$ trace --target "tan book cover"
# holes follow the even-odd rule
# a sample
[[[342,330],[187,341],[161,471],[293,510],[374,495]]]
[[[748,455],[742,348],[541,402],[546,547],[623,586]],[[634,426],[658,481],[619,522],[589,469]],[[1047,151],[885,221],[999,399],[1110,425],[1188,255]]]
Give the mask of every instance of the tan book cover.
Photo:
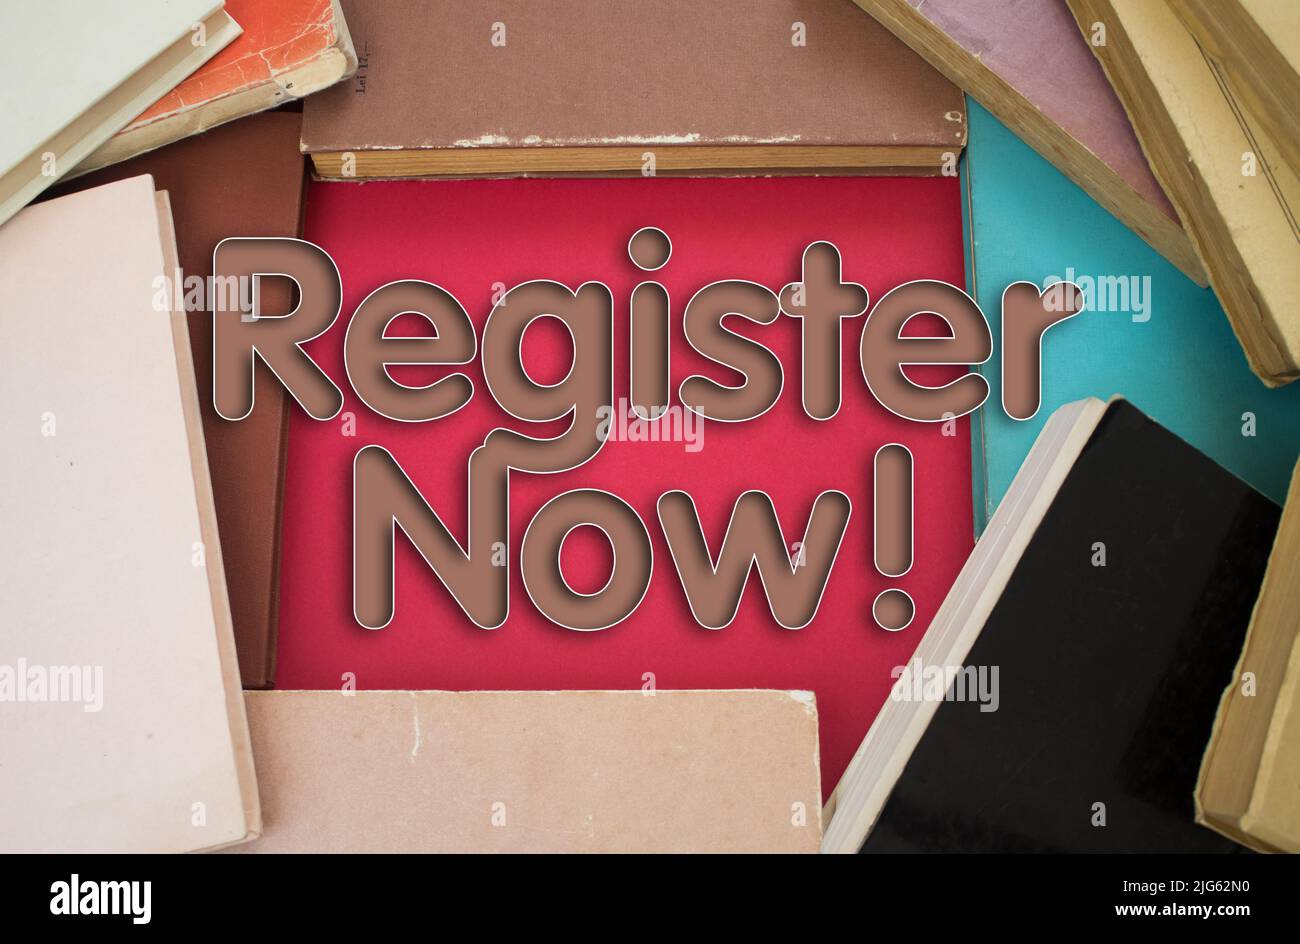
[[[1223,70],[1236,94],[1281,150],[1292,167],[1300,170],[1300,4],[1293,0],[1176,0],[1171,6],[1208,56]]]
[[[359,59],[355,77],[304,101],[303,145],[321,175],[335,177],[687,173],[707,175],[782,172],[937,174],[954,164],[967,136],[962,92],[848,0],[716,0],[707,4],[686,0],[611,5],[600,0],[565,0],[544,4],[521,0],[472,7],[450,0],[341,0]]]
[[[33,206],[0,229],[0,399],[0,435],[7,452],[0,470],[0,593],[5,612],[0,637],[0,850],[43,852],[181,852],[237,843],[260,831],[260,818],[189,343],[183,313],[157,304],[156,285],[177,263],[167,195],[156,193],[152,178],[141,176]]]
[[[821,836],[817,711],[811,692],[745,691],[575,691],[571,692],[289,691],[249,692],[245,695],[266,825],[263,838],[230,851],[265,852],[816,852]]]
[[[1154,173],[1174,204],[1254,372],[1269,386],[1283,385],[1300,376],[1300,317],[1293,301],[1300,296],[1300,179],[1262,128],[1237,99],[1225,75],[1202,50],[1167,3],[1150,0],[1069,0],[1070,8],[1094,52],[1128,112]]]
[[[1196,789],[1197,821],[1260,851],[1300,853],[1300,465],[1293,479],[1268,565],[1239,662],[1224,691]]]

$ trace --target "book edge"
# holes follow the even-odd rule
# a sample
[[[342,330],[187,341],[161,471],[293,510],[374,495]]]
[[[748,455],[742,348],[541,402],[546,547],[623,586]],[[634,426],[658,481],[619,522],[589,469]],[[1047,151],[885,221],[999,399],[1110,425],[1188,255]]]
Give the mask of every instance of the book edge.
[[[251,742],[245,710],[216,516],[187,322],[184,312],[175,310],[168,301],[168,309],[175,359],[178,394],[181,401],[189,449],[196,503],[205,555],[205,568],[214,619],[219,666],[222,677],[235,772],[243,808],[244,835],[222,845],[250,840],[261,833],[262,823]],[[163,252],[164,271],[175,271],[179,264],[169,194],[159,190],[155,195],[159,237]]]

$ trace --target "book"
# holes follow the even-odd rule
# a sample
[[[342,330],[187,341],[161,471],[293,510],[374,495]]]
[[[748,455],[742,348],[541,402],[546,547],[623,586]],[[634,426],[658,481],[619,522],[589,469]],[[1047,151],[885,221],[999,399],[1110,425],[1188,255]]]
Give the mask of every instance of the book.
[[[182,852],[237,843],[260,832],[260,817],[191,358],[183,314],[154,299],[154,281],[177,265],[168,201],[144,175],[30,207],[0,229],[0,281],[6,286],[6,304],[0,316],[0,393],[9,407],[0,418],[0,434],[14,449],[0,472],[0,531],[7,535],[0,574],[5,621],[0,673],[0,761],[6,786],[0,801],[0,849],[35,852]]]
[[[816,703],[812,693],[775,691],[540,692],[336,691],[249,692],[246,699],[266,823],[262,838],[230,850],[249,853],[360,852],[442,853],[817,852],[821,834]]]
[[[1296,618],[1300,580],[1300,477],[1298,473],[1293,480],[1240,658],[1222,694],[1211,739],[1199,775],[1196,797],[1197,820],[1251,848],[1269,852],[1300,852],[1300,676],[1300,622]]]
[[[1042,339],[1041,409],[1030,421],[1012,420],[999,407],[1002,367],[998,354],[977,368],[992,385],[991,401],[972,416],[975,525],[981,534],[1051,412],[1065,403],[1122,389],[1153,418],[1278,503],[1283,500],[1300,445],[1300,394],[1291,388],[1267,389],[1252,373],[1212,292],[1193,285],[978,104],[970,103],[971,138],[963,158],[962,182],[966,192],[967,288],[990,320],[994,339],[1001,338],[1001,298],[1006,286],[1023,279],[1044,287],[1059,279],[1071,279],[1083,289],[1087,310],[1049,329]]]
[[[801,254],[813,240],[830,240],[840,249],[844,281],[862,284],[873,298],[917,277],[961,281],[960,189],[954,178],[790,178],[469,180],[309,184],[304,238],[330,252],[342,275],[342,318],[304,348],[345,395],[339,417],[324,423],[292,410],[283,524],[278,689],[336,689],[350,672],[358,689],[640,689],[649,675],[659,688],[768,688],[817,692],[824,782],[832,784],[888,693],[887,668],[905,660],[971,548],[969,423],[921,424],[899,418],[877,402],[862,379],[859,352],[863,318],[843,318],[842,399],[838,415],[824,423],[810,419],[800,402],[800,322],[784,315],[768,326],[730,319],[777,354],[785,369],[785,390],[767,413],[746,423],[691,422],[674,391],[662,437],[629,422],[629,297],[639,283],[654,279],[670,292],[671,390],[695,372],[732,385],[733,374],[691,348],[681,332],[682,309],[698,289],[721,279],[748,279],[776,290],[801,277]],[[383,630],[365,630],[353,616],[353,462],[365,444],[383,444],[451,530],[464,540],[467,461],[491,429],[505,425],[539,436],[560,435],[565,423],[521,424],[492,401],[478,359],[453,369],[392,365],[393,376],[415,385],[462,370],[477,391],[462,410],[429,423],[388,420],[359,401],[343,367],[347,318],[370,292],[395,278],[435,282],[459,299],[480,337],[496,293],[531,279],[550,279],[572,288],[599,280],[613,293],[614,373],[610,435],[597,457],[568,473],[510,475],[510,614],[503,626],[487,632],[473,623],[407,539],[396,536],[394,620]],[[787,544],[801,539],[817,495],[839,489],[852,501],[851,517],[814,620],[795,632],[776,623],[759,580],[751,573],[731,625],[714,632],[695,622],[658,521],[657,500],[674,488],[691,493],[712,553],[717,553],[739,495],[757,488],[771,496]],[[604,631],[576,632],[552,623],[532,604],[519,573],[520,541],[539,508],[562,491],[586,487],[607,489],[635,508],[651,537],[655,563],[647,594],[630,617]],[[903,443],[914,455],[916,566],[903,578],[884,578],[872,563],[872,471],[875,452],[887,442]],[[529,331],[523,356],[530,372],[545,383],[565,376],[571,356],[569,335],[553,318],[541,318]],[[565,573],[582,592],[596,592],[608,573],[609,547],[595,528],[578,528],[565,545]],[[659,226],[672,240],[671,261],[650,275],[628,261],[628,237],[646,225]],[[873,624],[871,603],[886,587],[900,587],[916,601],[914,627],[892,634]],[[948,383],[966,368],[910,367],[928,383]],[[413,314],[394,320],[389,334],[428,331]],[[908,326],[938,332],[942,323],[919,314]]]
[[[1057,409],[910,660],[894,669],[895,687],[830,799],[823,851],[1142,852],[1232,852],[1241,847],[1195,824],[1192,795],[1221,692],[1240,648],[1279,519],[1277,506],[1123,400],[1087,399]]]
[[[1083,33],[1105,29],[1106,43],[1090,44],[1130,116],[1154,172],[1175,206],[1254,372],[1269,386],[1283,385],[1300,376],[1300,319],[1292,304],[1300,289],[1300,177],[1237,97],[1212,59],[1208,59],[1168,4],[1113,0],[1068,0]]]
[[[226,10],[243,27],[243,33],[211,60],[136,117],[82,162],[78,173],[112,164],[242,117],[318,92],[355,72],[356,54],[337,0],[226,0]]]
[[[1245,104],[1293,169],[1300,168],[1300,6],[1285,0],[1183,0],[1170,4],[1203,52],[1228,79],[1235,96]]]
[[[252,117],[56,186],[52,193],[67,193],[146,173],[152,175],[158,188],[168,190],[178,235],[179,271],[169,274],[165,290],[187,307],[188,331],[200,395],[200,408],[243,687],[264,688],[273,685],[276,653],[281,517],[290,399],[262,361],[254,367],[260,394],[250,415],[236,423],[217,416],[212,404],[212,299],[195,288],[206,286],[217,242],[231,236],[299,236],[306,174],[298,144],[301,114],[280,111]],[[260,310],[266,314],[287,313],[292,307],[288,281],[274,278],[259,281]]]
[[[831,173],[952,173],[966,135],[961,93],[879,25],[842,0],[776,0],[760,4],[737,0],[700,4],[684,0],[610,7],[598,0],[572,0],[544,5],[512,0],[472,12],[453,0],[344,0],[343,7],[359,55],[355,78],[305,101],[303,147],[323,177],[736,174]]]
[[[239,26],[224,12],[222,0],[153,0],[114,7],[111,14],[91,15],[84,4],[71,0],[49,0],[38,4],[5,4],[0,11],[0,56],[9,66],[11,77],[0,90],[0,114],[5,115],[6,133],[0,140],[0,225],[46,188],[77,165],[129,121],[230,43],[239,32]]]
[[[1150,169],[1124,110],[1062,0],[1031,0],[1015,3],[987,0],[855,0],[863,8],[961,88],[1131,230],[1199,285],[1207,285],[1205,272],[1174,209]]]

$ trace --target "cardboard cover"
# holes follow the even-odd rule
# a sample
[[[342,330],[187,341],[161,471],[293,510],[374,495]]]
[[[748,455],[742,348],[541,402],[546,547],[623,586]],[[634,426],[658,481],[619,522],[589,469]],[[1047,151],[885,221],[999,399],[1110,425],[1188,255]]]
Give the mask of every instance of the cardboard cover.
[[[280,691],[247,693],[246,699],[266,823],[262,839],[231,850],[235,852],[816,852],[821,834],[816,705],[812,693],[773,691],[547,692],[401,692]]]
[[[645,145],[932,145],[960,149],[966,137],[961,92],[880,26],[843,0],[730,0],[701,4],[686,0],[612,6],[599,0],[567,0],[547,4],[510,0],[475,10],[453,0],[344,0],[343,6],[361,63],[355,78],[304,102],[303,148],[308,152],[403,148],[463,148]],[[803,25],[807,45],[796,45],[798,23]]]
[[[175,262],[174,236],[166,199],[145,175],[28,208],[0,231],[0,281],[6,288],[0,316],[0,394],[11,407],[0,416],[0,435],[13,449],[0,471],[0,530],[8,537],[0,553],[0,598],[6,602],[0,662],[0,848],[6,851],[179,852],[230,844],[260,831],[260,820],[191,359],[181,314],[155,302],[153,282]]]
[[[290,398],[261,361],[257,363],[258,391],[254,411],[238,423],[219,418],[212,406],[212,322],[208,309],[188,312],[189,330],[228,587],[243,686],[253,689],[273,684],[278,598],[280,523]],[[253,117],[80,178],[57,189],[56,193],[70,192],[145,173],[152,174],[158,187],[169,191],[177,229],[180,267],[184,276],[209,277],[214,247],[227,236],[299,236],[304,182],[303,160],[296,147],[301,115],[279,111]],[[260,289],[264,313],[286,312],[291,305],[286,281],[268,278]]]

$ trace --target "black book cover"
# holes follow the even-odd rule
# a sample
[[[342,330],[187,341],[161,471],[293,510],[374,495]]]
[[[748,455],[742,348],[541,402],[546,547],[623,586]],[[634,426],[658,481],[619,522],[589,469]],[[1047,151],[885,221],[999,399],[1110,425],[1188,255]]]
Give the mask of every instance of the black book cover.
[[[984,712],[976,700],[942,702],[862,848],[864,852],[923,851],[1050,852],[1225,852],[1245,850],[1193,821],[1193,791],[1221,693],[1232,677],[1281,513],[1276,505],[1123,400],[1109,406],[1047,511],[964,664],[998,668],[998,709]],[[1097,567],[1095,544],[1104,544],[1105,564]]]

